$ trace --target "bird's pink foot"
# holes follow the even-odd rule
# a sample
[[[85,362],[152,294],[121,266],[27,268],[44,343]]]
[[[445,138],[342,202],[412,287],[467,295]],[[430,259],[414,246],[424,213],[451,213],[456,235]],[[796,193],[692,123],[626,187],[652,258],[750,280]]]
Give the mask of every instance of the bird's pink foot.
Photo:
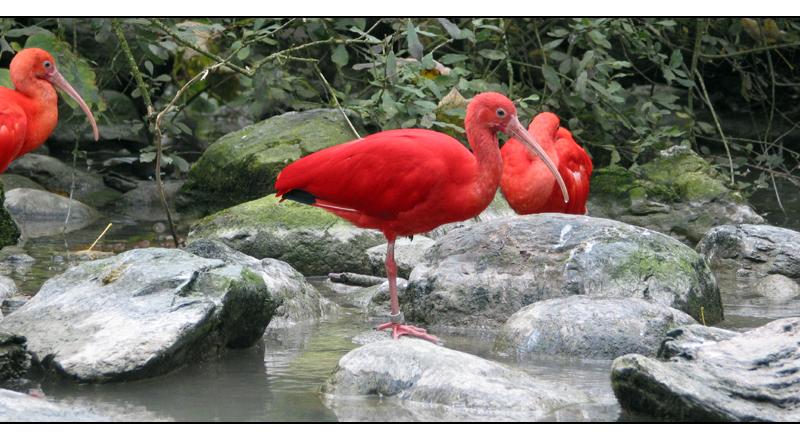
[[[437,344],[441,342],[436,336],[428,334],[425,329],[409,325],[387,322],[376,327],[376,330],[381,331],[390,328],[392,329],[392,336],[396,341],[401,336],[411,336],[429,341]]]

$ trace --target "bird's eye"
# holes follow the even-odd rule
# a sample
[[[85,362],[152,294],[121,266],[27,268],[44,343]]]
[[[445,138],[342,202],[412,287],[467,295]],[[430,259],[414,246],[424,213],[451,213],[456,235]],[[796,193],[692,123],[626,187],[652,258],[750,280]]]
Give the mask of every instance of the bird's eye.
[[[48,69],[51,68],[52,64],[50,61],[44,61],[43,64],[44,68]]]
[[[499,107],[496,111],[496,115],[500,118],[504,118],[506,116],[506,112],[504,109],[500,108]]]

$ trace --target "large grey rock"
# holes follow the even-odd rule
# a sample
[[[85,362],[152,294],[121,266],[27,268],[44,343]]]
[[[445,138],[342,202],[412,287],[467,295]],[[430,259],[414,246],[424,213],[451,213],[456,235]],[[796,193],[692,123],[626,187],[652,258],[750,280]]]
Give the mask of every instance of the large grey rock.
[[[45,190],[45,188],[34,181],[26,177],[14,174],[4,173],[0,175],[0,181],[6,191],[13,189],[20,188],[28,188],[41,190]]]
[[[355,349],[341,358],[334,372],[323,387],[323,392],[335,402],[351,403],[346,399],[358,396],[379,396],[397,398],[391,400],[413,412],[429,414],[430,419],[450,420],[455,419],[528,420],[542,419],[561,411],[593,402],[588,395],[563,383],[543,382],[525,373],[482,358],[411,338],[402,338],[398,341],[390,340],[374,342]]]
[[[800,283],[800,232],[768,225],[745,225],[724,225],[713,228],[706,234],[697,246],[697,250],[704,256],[709,266],[713,270],[723,292],[734,292],[748,289],[763,296],[790,297],[797,295],[797,283]],[[759,289],[755,287],[770,275],[780,275],[765,281],[771,286],[763,286]]]
[[[411,240],[404,237],[396,240],[395,247],[395,259],[397,266],[399,276],[407,278],[413,269],[421,260],[424,254],[435,242],[434,240],[424,236],[416,236]],[[370,248],[366,250],[372,269],[372,273],[379,274],[385,277],[385,261],[387,249],[386,243]]]
[[[612,387],[622,407],[630,411],[676,421],[695,422],[800,422],[800,330],[800,318],[785,318],[730,338],[697,346],[687,356],[675,355],[666,362],[635,355],[628,355],[615,359],[612,368]]]
[[[699,320],[702,308],[707,324],[722,320],[722,306],[714,279],[702,258],[693,250],[676,240],[660,233],[606,219],[560,214],[541,214],[495,219],[455,230],[438,240],[411,274],[408,287],[399,300],[407,318],[425,324],[467,327],[498,327],[523,306],[547,299],[575,295],[596,297],[638,298],[682,311]]]
[[[590,215],[614,219],[671,235],[692,244],[697,243],[710,228],[723,224],[764,223],[764,219],[750,207],[740,193],[728,187],[725,179],[716,172],[713,166],[686,146],[674,146],[663,151],[653,160],[643,165],[633,167],[629,170],[616,165],[594,170],[592,177],[588,208]]]
[[[30,357],[26,350],[26,341],[24,337],[17,335],[4,332],[0,332],[0,387],[4,382],[22,377],[27,372],[30,367]]]
[[[102,414],[89,408],[75,408],[18,392],[0,389],[0,422],[7,423],[40,423],[44,422],[57,423],[92,422],[107,422],[112,420]]]
[[[277,306],[273,318],[270,322],[269,328],[292,326],[301,322],[317,320],[337,311],[337,306],[323,296],[298,272],[288,264],[278,260],[267,258],[259,260],[237,251],[218,241],[210,240],[199,240],[191,243],[183,250],[205,258],[219,259],[231,264],[236,264],[250,268],[253,272],[261,276],[273,300]]]
[[[74,169],[70,166],[53,157],[37,154],[27,154],[13,161],[8,168],[9,172],[29,178],[42,186],[49,191],[68,195],[72,187],[74,174],[74,187],[73,198],[97,208],[119,198],[120,193],[106,186],[99,175],[90,173],[81,169]]]
[[[191,168],[186,184],[182,189],[179,202],[183,207],[199,209],[208,213],[204,207],[226,207],[261,197],[273,192],[277,175],[286,165],[302,157],[330,146],[353,140],[355,136],[339,110],[331,109],[318,109],[301,112],[292,112],[270,118],[224,136],[208,147],[202,156]]]
[[[67,216],[69,212],[69,221],[66,228],[67,232],[84,228],[94,222],[98,217],[98,213],[92,208],[79,201],[45,191],[26,188],[18,188],[6,192],[5,207],[11,216],[20,227],[23,236],[30,238],[60,234],[62,233]]]
[[[177,249],[149,248],[129,251],[110,258],[81,264],[47,281],[33,298],[21,308],[0,321],[0,330],[26,336],[34,363],[65,377],[82,382],[101,382],[137,379],[164,373],[193,360],[216,356],[226,348],[248,347],[260,339],[272,316],[276,306],[260,276],[247,267],[199,257]]]
[[[257,258],[274,258],[286,262],[305,275],[326,275],[331,272],[344,272],[371,273],[372,268],[365,250],[386,241],[383,235],[376,231],[358,228],[322,209],[290,201],[280,202],[273,194],[262,198],[229,208],[202,219],[193,225],[188,237],[189,242],[205,238],[219,240],[239,251]]]
[[[502,327],[496,339],[495,349],[500,352],[513,354],[522,357],[529,354],[555,354],[598,359],[612,359],[625,354],[636,353],[651,356],[656,354],[658,344],[673,327],[696,323],[694,319],[684,313],[666,306],[655,304],[636,298],[596,298],[580,296],[571,296],[541,301],[527,306],[512,315]]]

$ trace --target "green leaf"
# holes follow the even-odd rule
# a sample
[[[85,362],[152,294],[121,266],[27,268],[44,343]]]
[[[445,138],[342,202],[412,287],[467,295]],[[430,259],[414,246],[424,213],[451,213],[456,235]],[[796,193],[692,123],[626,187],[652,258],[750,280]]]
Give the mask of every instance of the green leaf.
[[[596,44],[607,49],[611,49],[611,43],[607,39],[599,30],[593,30],[588,33],[589,38]]]
[[[549,65],[542,66],[542,71],[545,81],[546,85],[550,90],[554,92],[558,91],[561,87],[561,83],[557,72]]]
[[[437,18],[437,20],[453,39],[459,39],[463,38],[461,31],[456,24],[453,23],[449,20],[445,18]]]
[[[505,59],[506,55],[504,52],[498,50],[490,49],[482,49],[479,51],[479,55],[484,58],[491,60],[501,60]]]
[[[10,73],[8,69],[0,69],[0,86],[9,88],[13,89],[15,87],[14,86],[10,78]]]
[[[237,53],[237,58],[240,60],[244,60],[249,57],[251,51],[249,46],[247,46],[243,48]]]
[[[669,66],[673,69],[677,69],[681,65],[683,61],[683,57],[681,52],[679,49],[675,49],[672,53],[670,59]]]
[[[447,65],[450,65],[467,60],[469,57],[465,55],[461,54],[448,53],[440,58],[440,62]]]
[[[559,46],[564,40],[563,38],[561,39],[556,39],[549,42],[543,45],[543,49],[548,51],[553,49]]]
[[[390,51],[386,59],[386,75],[390,80],[396,76],[397,70],[397,65],[396,56],[394,51]]]
[[[416,29],[411,20],[409,19],[407,22],[407,42],[409,54],[414,58],[418,60],[422,59],[424,48],[417,35]]]
[[[333,51],[331,55],[331,59],[337,66],[341,67],[346,66],[349,60],[349,55],[344,45],[338,45]]]
[[[585,96],[588,77],[587,71],[582,71],[578,77],[575,83],[575,91],[583,97]]]

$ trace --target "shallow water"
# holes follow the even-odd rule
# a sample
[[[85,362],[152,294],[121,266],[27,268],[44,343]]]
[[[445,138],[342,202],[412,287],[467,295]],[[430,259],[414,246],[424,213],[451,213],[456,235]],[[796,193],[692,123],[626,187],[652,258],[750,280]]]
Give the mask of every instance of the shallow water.
[[[322,322],[300,325],[286,329],[269,329],[259,344],[245,350],[230,350],[221,360],[187,366],[164,376],[135,382],[98,385],[80,385],[64,382],[44,382],[41,389],[47,398],[74,406],[89,408],[118,420],[141,421],[300,421],[311,422],[334,421],[383,421],[494,420],[492,416],[457,413],[399,404],[396,399],[371,397],[329,401],[318,391],[341,357],[357,346],[350,341],[352,337],[369,329],[370,325],[358,311],[343,307],[340,312]],[[115,224],[96,249],[118,252],[137,247],[170,245],[170,239],[164,235],[164,225],[157,222],[141,222],[116,214],[108,214],[90,227],[68,233],[65,238],[62,234],[27,240],[20,247],[37,260],[31,265],[7,267],[0,264],[0,271],[14,278],[23,295],[32,296],[45,280],[66,270],[77,259],[67,255],[66,249],[73,251],[87,249],[109,221]],[[445,339],[447,347],[474,354],[525,370],[539,379],[569,384],[591,395],[596,403],[553,414],[545,420],[562,421],[605,421],[632,420],[622,415],[612,391],[609,377],[611,361],[590,361],[552,357],[534,357],[518,360],[498,356],[492,349],[493,335],[437,333]],[[760,326],[778,317],[800,315],[800,300],[786,304],[759,303],[740,291],[723,293],[726,320],[719,326],[739,330]],[[336,302],[337,294],[326,287],[320,279],[309,279],[323,293]]]

